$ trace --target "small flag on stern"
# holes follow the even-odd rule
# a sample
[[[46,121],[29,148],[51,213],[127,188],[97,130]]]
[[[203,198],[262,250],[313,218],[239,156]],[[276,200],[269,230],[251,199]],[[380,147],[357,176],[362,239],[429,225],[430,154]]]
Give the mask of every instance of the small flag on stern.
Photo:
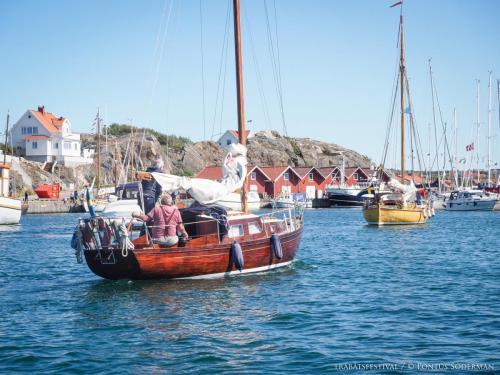
[[[466,150],[467,152],[475,150],[474,149],[474,142],[470,143],[472,144],[466,145]]]
[[[402,4],[403,2],[404,1],[399,1],[390,6],[390,8],[392,8]]]

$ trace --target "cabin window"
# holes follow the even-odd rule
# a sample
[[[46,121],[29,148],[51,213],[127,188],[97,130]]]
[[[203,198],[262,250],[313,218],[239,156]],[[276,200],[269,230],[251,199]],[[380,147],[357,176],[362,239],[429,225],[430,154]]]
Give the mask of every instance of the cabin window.
[[[289,172],[285,172],[284,175],[284,180],[287,180],[288,182],[289,178]]]
[[[228,236],[229,238],[240,237],[244,235],[243,225],[241,224],[236,224],[238,225],[234,225],[230,226],[228,233]]]
[[[313,181],[314,179],[313,173],[309,173],[309,181]]]
[[[256,172],[252,172],[251,175],[251,180],[256,180]]]
[[[259,222],[251,222],[247,224],[249,225],[248,226],[249,234],[258,234],[262,232],[262,230],[261,226]]]
[[[37,141],[32,141],[32,149],[37,149],[38,147]]]

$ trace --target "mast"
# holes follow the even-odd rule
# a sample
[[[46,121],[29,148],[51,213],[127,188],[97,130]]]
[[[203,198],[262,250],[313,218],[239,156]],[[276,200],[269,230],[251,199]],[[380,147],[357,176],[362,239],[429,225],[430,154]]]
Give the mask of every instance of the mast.
[[[488,114],[488,144],[487,146],[488,152],[487,160],[488,178],[487,184],[489,188],[491,185],[491,137],[492,103],[492,73],[490,70],[489,75],[489,93]]]
[[[7,147],[8,139],[9,123],[10,115],[9,113],[7,114],[6,125],[5,138],[4,149],[4,153],[3,163],[5,167],[6,161]],[[2,190],[3,188],[3,181],[2,183]],[[3,175],[2,176],[3,178]]]
[[[402,5],[401,3],[400,24],[400,32],[401,36],[400,45],[400,76],[401,98],[401,176],[402,182],[404,182],[405,176],[405,156],[404,152],[405,140],[405,121],[404,117],[405,113],[404,88],[405,67],[404,52],[404,31],[403,22]]]
[[[440,195],[442,191],[441,182],[441,174],[439,162],[439,151],[437,138],[437,131],[435,111],[434,88],[433,76],[432,72],[431,59],[429,59],[429,70],[431,85],[432,108],[433,112],[433,116],[434,132],[435,138],[436,160],[437,169],[438,185],[438,191]]]
[[[240,0],[233,0],[234,24],[235,54],[236,78],[237,101],[239,143],[246,147],[246,131],[245,126],[244,103],[243,78],[242,55],[240,19]],[[248,209],[246,195],[246,169],[245,174],[241,197],[242,212],[247,213]]]
[[[99,191],[100,187],[100,172],[101,164],[100,166],[101,141],[100,120],[100,111],[98,107],[97,118],[97,191]]]
[[[456,109],[455,107],[453,111],[454,123],[454,155],[452,161],[452,168],[455,172],[455,183],[457,189],[458,187],[458,167],[455,166],[456,162],[458,162],[458,135],[457,118],[457,114]]]
[[[476,143],[475,148],[477,149],[476,153],[477,157],[477,173],[478,185],[480,182],[480,178],[479,159],[480,159],[479,154],[479,140],[480,120],[479,99],[479,82],[480,84],[479,78],[477,81],[476,79],[477,87],[476,99],[477,103],[477,122],[476,127],[477,125],[476,132]]]
[[[9,194],[8,183],[7,184],[7,191],[5,191],[4,186],[5,186],[4,179],[9,179],[8,171],[6,165],[7,144],[9,124],[9,122],[10,116],[8,112],[6,122],[5,140],[4,147],[4,153],[3,164],[0,169],[0,176],[1,188],[0,195],[3,196],[8,196]]]

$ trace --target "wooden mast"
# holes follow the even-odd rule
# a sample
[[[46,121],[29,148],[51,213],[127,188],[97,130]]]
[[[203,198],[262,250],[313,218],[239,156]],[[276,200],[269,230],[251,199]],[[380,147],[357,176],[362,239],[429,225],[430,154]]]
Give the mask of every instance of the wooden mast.
[[[240,17],[240,0],[233,0],[234,26],[235,52],[236,77],[237,99],[238,127],[239,139],[239,143],[246,147],[246,131],[245,126],[244,105],[243,78],[242,61],[241,40]],[[241,196],[242,211],[247,214],[248,210],[246,195],[246,169],[245,172],[244,181]]]
[[[100,112],[98,107],[97,118],[97,190],[99,193],[100,185],[100,172],[101,164],[100,160],[101,146],[101,140],[100,119]]]
[[[404,48],[404,33],[403,22],[402,5],[401,3],[400,24],[400,48],[401,52],[400,59],[400,76],[401,98],[401,176],[402,182],[404,182],[405,176],[405,155],[404,151],[405,143],[405,111],[404,88],[405,71]]]

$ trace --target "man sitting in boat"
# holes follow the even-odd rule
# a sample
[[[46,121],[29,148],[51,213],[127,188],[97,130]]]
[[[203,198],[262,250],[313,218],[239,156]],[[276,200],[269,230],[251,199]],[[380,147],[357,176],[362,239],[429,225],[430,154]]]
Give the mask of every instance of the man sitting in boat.
[[[161,205],[155,207],[146,215],[139,212],[133,212],[132,217],[138,218],[146,222],[153,221],[152,234],[153,243],[162,245],[163,246],[173,246],[177,244],[179,239],[177,235],[177,230],[187,239],[188,235],[182,223],[182,218],[178,209],[173,203],[172,197],[168,194],[161,195]]]

